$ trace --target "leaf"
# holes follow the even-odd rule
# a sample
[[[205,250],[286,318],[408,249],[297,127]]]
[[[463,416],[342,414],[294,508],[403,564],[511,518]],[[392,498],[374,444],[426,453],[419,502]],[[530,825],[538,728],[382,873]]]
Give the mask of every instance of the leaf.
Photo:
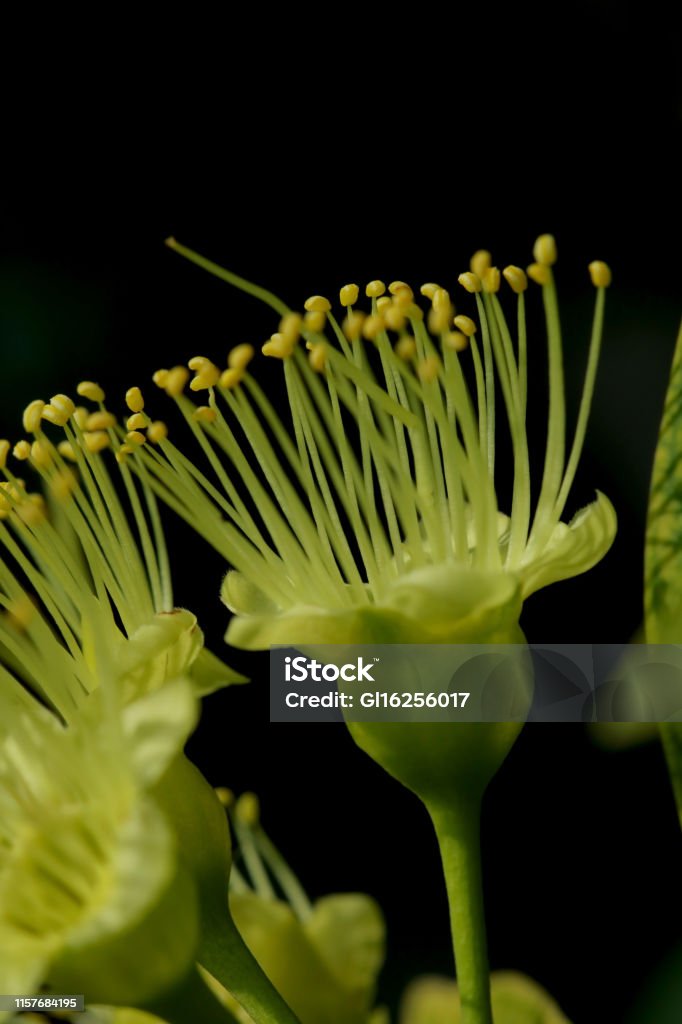
[[[645,563],[645,622],[647,643],[682,644],[682,328],[676,345],[654,461],[647,521]],[[679,815],[682,823],[682,723],[663,723],[660,728],[667,761],[671,776]]]

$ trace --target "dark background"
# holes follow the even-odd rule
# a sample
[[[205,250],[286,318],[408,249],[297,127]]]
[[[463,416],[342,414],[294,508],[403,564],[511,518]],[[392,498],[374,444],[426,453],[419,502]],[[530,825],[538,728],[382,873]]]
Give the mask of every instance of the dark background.
[[[18,173],[4,192],[0,217],[0,436],[17,437],[19,414],[30,398],[71,390],[83,376],[102,381],[111,395],[148,380],[153,370],[204,352],[222,361],[231,344],[265,339],[276,327],[271,314],[163,248],[168,233],[279,294],[294,306],[314,291],[332,295],[347,280],[436,280],[451,288],[474,248],[489,247],[497,264],[527,264],[535,235],[550,230],[557,236],[570,409],[577,407],[593,297],[585,267],[592,258],[607,259],[613,270],[603,354],[588,445],[569,512],[587,502],[596,486],[610,496],[620,516],[619,536],[609,556],[588,576],[553,587],[528,601],[522,625],[534,641],[611,642],[627,640],[640,623],[644,516],[652,453],[678,318],[678,102],[674,68],[675,31],[653,6],[644,16],[627,5],[581,4],[498,16],[491,11],[395,14],[341,11],[330,29],[312,21],[229,27],[224,39],[199,24],[171,46],[154,31],[132,35],[121,62],[107,54],[96,86],[92,54],[82,73],[63,60],[23,122],[34,146],[9,145],[7,164]],[[483,829],[491,966],[524,970],[548,987],[572,1020],[585,1024],[626,1021],[640,998],[640,1021],[678,1020],[669,995],[657,1009],[642,992],[649,975],[680,941],[679,835],[661,753],[655,744],[615,755],[597,750],[580,726],[529,726],[490,789]],[[256,676],[252,686],[211,697],[190,752],[214,783],[260,792],[267,829],[313,895],[355,889],[373,893],[388,916],[389,948],[381,995],[393,1006],[410,976],[451,970],[447,916],[434,839],[420,805],[356,749],[343,727],[268,725],[266,659],[234,653],[232,661]],[[217,652],[226,623],[215,599],[225,566],[189,532],[170,521],[178,601],[199,612]],[[542,393],[544,370],[540,351],[533,372]]]

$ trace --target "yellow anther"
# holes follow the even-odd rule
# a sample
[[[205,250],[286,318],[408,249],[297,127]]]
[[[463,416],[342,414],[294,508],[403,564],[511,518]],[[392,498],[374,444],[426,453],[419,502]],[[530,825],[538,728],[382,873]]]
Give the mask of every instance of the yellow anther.
[[[28,433],[36,434],[40,429],[40,425],[43,411],[45,407],[45,403],[41,400],[34,400],[24,409],[22,420],[24,430]]]
[[[406,362],[410,362],[415,358],[417,350],[415,339],[408,335],[402,335],[395,344],[394,350],[398,358]]]
[[[356,340],[361,337],[363,325],[367,316],[361,311],[352,310],[347,314],[342,323],[342,328],[343,332],[348,339],[352,341]]]
[[[384,295],[386,290],[386,286],[382,280],[373,280],[366,285],[365,292],[366,296],[372,298],[378,298]]]
[[[384,313],[388,309],[392,307],[393,301],[391,297],[387,296],[383,296],[378,298],[376,304],[377,311],[380,313]]]
[[[217,411],[208,406],[201,406],[196,408],[193,414],[193,419],[199,422],[212,423],[217,419]]]
[[[394,331],[400,331],[405,326],[406,320],[406,316],[404,310],[398,305],[392,304],[382,311],[387,328]]]
[[[134,413],[126,420],[126,426],[127,430],[131,430],[144,429],[147,425],[147,417],[142,413]],[[94,418],[99,414],[95,414],[88,422],[88,429],[106,429],[115,424],[108,423],[104,426],[100,425],[101,421]]]
[[[116,453],[116,458],[117,462],[122,463],[132,454],[134,450],[133,447],[127,444],[125,444],[120,447]]]
[[[84,429],[88,431],[98,431],[107,430],[115,427],[117,421],[115,415],[107,411],[97,411],[89,415],[86,419]],[[144,424],[144,418],[140,413],[136,413],[128,420],[135,418],[141,418]]]
[[[126,433],[126,442],[131,445],[142,446],[146,441],[146,436],[142,432],[135,430]]]
[[[262,347],[262,351],[264,355],[280,359],[285,359],[292,356],[295,346],[295,342],[288,341],[280,334],[276,332]]]
[[[327,358],[326,350],[327,348],[326,343],[322,342],[313,345],[310,350],[309,355],[309,364],[316,373],[322,373],[325,369]]]
[[[51,477],[50,486],[55,497],[60,501],[66,501],[77,487],[77,478],[73,471],[69,469],[65,469]]]
[[[190,375],[188,370],[183,366],[176,366],[165,372],[164,382],[163,386],[167,394],[172,397],[177,397],[182,393]]]
[[[542,285],[547,285],[551,279],[551,269],[547,265],[539,263],[532,263],[527,268],[527,275],[536,283]]]
[[[397,289],[394,294],[394,302],[401,307],[406,308],[413,304],[414,300],[414,294],[411,288],[405,285],[405,287]]]
[[[468,346],[469,340],[466,334],[460,331],[451,331],[446,334],[443,339],[444,346],[457,352],[464,351]]]
[[[242,369],[228,367],[227,369],[222,372],[219,381],[220,386],[228,390],[233,389],[238,386],[243,378],[244,372]]]
[[[482,278],[486,270],[491,266],[492,260],[491,253],[487,250],[482,249],[476,251],[470,259],[470,269],[477,277]]]
[[[591,277],[592,283],[595,287],[606,288],[611,284],[612,276],[610,268],[604,261],[594,261],[589,264],[588,268]]]
[[[422,382],[428,383],[436,379],[440,371],[441,362],[438,356],[434,354],[427,357],[418,363],[417,370],[417,375]]]
[[[441,363],[439,357],[435,354],[427,357],[418,364],[417,369],[417,374],[420,380],[425,383],[429,383],[437,379],[441,368]]]
[[[97,454],[107,448],[110,443],[110,438],[107,432],[102,430],[97,430],[84,433],[83,437],[83,441],[88,451],[93,454]]]
[[[328,313],[331,309],[331,302],[326,298],[319,295],[313,295],[306,300],[304,304],[305,311],[323,312]]]
[[[28,595],[24,594],[9,603],[6,615],[9,622],[14,628],[20,631],[26,630],[29,626],[36,612],[35,606]]]
[[[131,387],[126,393],[125,399],[127,407],[130,411],[135,413],[140,412],[144,409],[144,399],[141,391],[139,387]]]
[[[153,374],[152,379],[153,383],[160,388],[165,388],[169,372],[168,370],[163,368],[158,370]]]
[[[221,372],[217,366],[208,360],[204,360],[195,377],[190,382],[190,389],[193,391],[205,390],[216,386],[220,380]]]
[[[499,268],[490,266],[485,272],[482,278],[482,283],[484,291],[492,294],[498,292],[500,288],[501,276]]]
[[[31,460],[33,464],[40,468],[47,468],[52,464],[52,459],[49,446],[45,443],[41,441],[34,441],[31,447]]]
[[[432,300],[432,304],[434,309],[439,311],[445,309],[449,310],[451,306],[450,296],[447,290],[439,287],[434,294]]]
[[[85,430],[88,419],[91,414],[89,409],[83,406],[77,406],[73,415],[73,419],[80,430]]]
[[[77,455],[70,441],[66,440],[62,440],[57,446],[57,450],[61,456],[72,462],[77,462]]]
[[[428,299],[432,300],[434,295],[437,290],[439,290],[440,286],[434,283],[424,283],[420,288],[420,294]]]
[[[385,328],[385,322],[383,316],[377,314],[368,316],[364,322],[362,331],[363,335],[366,339],[371,341],[375,340],[378,336]]]
[[[9,441],[3,438],[0,442],[0,469],[4,469],[6,466],[8,456],[11,449],[11,445]]]
[[[42,495],[38,493],[27,495],[25,501],[18,505],[15,511],[22,522],[31,527],[35,527],[46,521],[47,517],[47,511],[45,501]]]
[[[255,793],[248,792],[241,795],[236,802],[235,812],[240,821],[246,825],[252,827],[258,824],[260,817],[260,803]]]
[[[307,331],[319,333],[324,330],[326,319],[326,314],[321,311],[310,311],[305,314],[303,325],[305,330]]]
[[[50,403],[44,407],[42,418],[58,426],[65,426],[69,419],[75,412],[75,405],[69,397],[63,394],[57,394],[51,398]]]
[[[216,787],[215,790],[216,795],[220,803],[226,808],[232,807],[235,801],[235,797],[233,791],[225,787]]]
[[[302,316],[298,313],[294,312],[288,312],[281,320],[279,326],[278,333],[282,335],[287,342],[294,344],[298,341],[301,331],[303,320]]]
[[[206,357],[202,356],[195,356],[190,359],[187,364],[190,370],[195,372],[199,372],[212,365],[212,361]]]
[[[394,281],[389,284],[388,289],[390,293],[394,296],[406,289],[411,293],[411,300],[413,296],[412,290],[409,285],[405,282],[401,281]]]
[[[228,355],[227,363],[229,369],[245,371],[255,354],[255,349],[251,344],[243,343],[232,348]]]
[[[470,272],[464,272],[459,275],[458,280],[459,284],[467,291],[472,294],[480,292],[482,288],[482,283],[480,278],[476,273]]]
[[[514,265],[509,265],[502,272],[505,279],[515,293],[520,294],[526,290],[528,285],[527,276],[525,272],[520,268]]]
[[[154,444],[159,444],[168,437],[168,428],[165,422],[158,420],[150,424],[147,430],[147,437],[148,441]]]
[[[91,381],[82,381],[77,386],[77,394],[94,402],[103,402],[105,398],[105,393],[101,387],[96,383]]]
[[[16,459],[23,461],[27,460],[31,454],[31,443],[26,440],[21,440],[14,445],[13,454]]]
[[[534,259],[537,263],[550,267],[557,261],[557,251],[556,242],[553,235],[549,234],[543,234],[536,239],[533,249],[533,255]]]
[[[439,308],[433,307],[429,312],[427,321],[429,330],[432,334],[439,334],[447,330],[451,325],[452,317],[454,310],[450,303]]]
[[[476,333],[477,327],[474,321],[466,315],[457,315],[454,320],[455,325],[465,336],[470,337]]]
[[[339,296],[341,305],[344,307],[352,306],[357,302],[359,294],[359,287],[355,284],[351,283],[343,286],[340,290]]]
[[[14,508],[14,506],[22,501],[24,497],[22,490],[13,483],[5,481],[0,484],[0,518],[7,518]]]

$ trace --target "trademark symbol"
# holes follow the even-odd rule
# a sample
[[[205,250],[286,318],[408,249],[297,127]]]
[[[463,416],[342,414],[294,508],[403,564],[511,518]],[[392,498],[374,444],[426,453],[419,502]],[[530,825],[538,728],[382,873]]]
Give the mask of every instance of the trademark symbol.
[[[380,658],[378,657],[374,657],[373,660],[375,663],[380,661]]]

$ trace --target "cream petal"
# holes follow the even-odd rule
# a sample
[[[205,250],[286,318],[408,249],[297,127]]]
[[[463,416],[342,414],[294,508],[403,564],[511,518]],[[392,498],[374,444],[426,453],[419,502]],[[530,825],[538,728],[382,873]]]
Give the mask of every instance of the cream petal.
[[[547,544],[539,554],[517,571],[521,581],[523,598],[552,583],[578,575],[590,569],[602,559],[613,543],[617,528],[616,512],[608,498],[602,492],[597,492],[597,499],[577,513],[568,525],[559,523],[554,530]]]

